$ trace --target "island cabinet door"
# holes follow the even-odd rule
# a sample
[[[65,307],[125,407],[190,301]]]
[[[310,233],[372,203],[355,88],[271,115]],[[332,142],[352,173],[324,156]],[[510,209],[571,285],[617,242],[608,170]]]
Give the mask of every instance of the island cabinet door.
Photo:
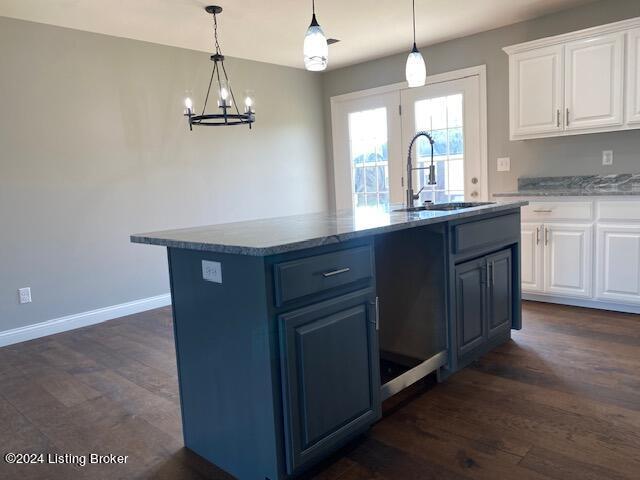
[[[485,257],[458,265],[455,270],[456,280],[456,305],[458,356],[462,356],[481,346],[484,342],[486,337],[486,279],[487,273]]]
[[[312,305],[308,307],[280,315],[279,322],[287,468],[289,474],[297,473],[310,464],[322,458],[345,443],[351,438],[365,430],[380,417],[380,388],[376,298],[373,289],[366,289]]]
[[[488,300],[487,304],[488,318],[488,337],[491,338],[502,333],[511,328],[513,312],[513,300],[512,261],[511,250],[505,250],[487,257],[488,280],[487,284]]]

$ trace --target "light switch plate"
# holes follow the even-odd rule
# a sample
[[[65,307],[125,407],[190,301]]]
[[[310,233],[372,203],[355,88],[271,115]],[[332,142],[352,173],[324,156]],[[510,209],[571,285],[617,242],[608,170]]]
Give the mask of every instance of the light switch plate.
[[[611,150],[607,150],[602,152],[602,165],[609,166],[613,164],[613,151]]]
[[[510,157],[503,157],[497,159],[497,171],[501,171],[502,172],[506,171],[510,171]]]
[[[212,261],[202,260],[202,271],[203,279],[212,282],[222,284],[222,270],[220,262]]]

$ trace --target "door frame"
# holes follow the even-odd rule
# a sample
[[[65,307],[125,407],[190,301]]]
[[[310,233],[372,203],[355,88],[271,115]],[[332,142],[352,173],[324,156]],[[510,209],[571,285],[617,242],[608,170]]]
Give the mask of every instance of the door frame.
[[[457,80],[477,75],[479,82],[479,88],[480,160],[482,175],[480,181],[480,193],[479,200],[487,202],[489,197],[488,180],[489,172],[488,161],[487,90],[486,69],[484,64],[427,76],[426,84],[430,85]],[[402,91],[409,88],[407,81],[395,83],[334,96],[330,98],[331,113],[332,169],[332,175],[329,181],[333,188],[329,188],[333,193],[333,206],[337,207],[337,193],[335,187],[337,181],[336,174],[336,158],[339,158],[341,146],[334,141],[340,119],[337,113],[337,105],[343,102],[355,100],[370,96]]]

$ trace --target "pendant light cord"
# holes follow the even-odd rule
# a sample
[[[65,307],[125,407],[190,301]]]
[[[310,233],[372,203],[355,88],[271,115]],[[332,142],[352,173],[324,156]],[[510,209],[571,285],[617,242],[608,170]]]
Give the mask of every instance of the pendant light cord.
[[[315,0],[312,0],[312,14],[315,15]]]
[[[416,33],[415,14],[415,0],[413,0],[412,4],[413,6],[413,38],[414,48],[416,45]]]

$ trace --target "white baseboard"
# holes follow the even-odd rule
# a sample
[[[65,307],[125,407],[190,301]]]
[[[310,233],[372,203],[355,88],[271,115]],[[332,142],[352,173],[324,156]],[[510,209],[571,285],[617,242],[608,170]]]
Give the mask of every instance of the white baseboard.
[[[605,310],[629,313],[640,314],[640,306],[627,305],[590,299],[582,299],[566,297],[560,297],[529,293],[522,293],[522,300],[527,300],[566,305]]]
[[[92,325],[113,319],[169,305],[171,304],[171,297],[169,293],[129,302],[58,318],[26,326],[0,332],[0,347],[30,340],[79,328]]]

